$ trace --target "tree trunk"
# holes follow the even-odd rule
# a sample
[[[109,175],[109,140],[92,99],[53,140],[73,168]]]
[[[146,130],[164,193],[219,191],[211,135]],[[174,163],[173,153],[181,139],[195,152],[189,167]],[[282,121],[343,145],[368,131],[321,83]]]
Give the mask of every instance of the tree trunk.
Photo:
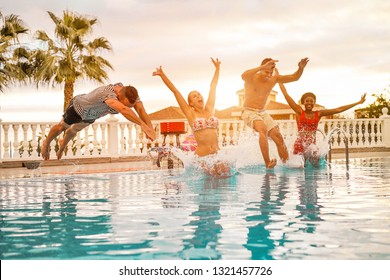
[[[65,82],[64,95],[64,107],[63,109],[65,113],[65,111],[69,105],[72,98],[73,98],[74,88],[74,82],[68,81]]]

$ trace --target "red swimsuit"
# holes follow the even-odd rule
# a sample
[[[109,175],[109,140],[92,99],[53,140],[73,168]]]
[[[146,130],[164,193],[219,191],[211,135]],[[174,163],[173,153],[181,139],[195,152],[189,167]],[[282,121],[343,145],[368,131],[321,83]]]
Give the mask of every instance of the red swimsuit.
[[[294,149],[293,153],[296,154],[303,154],[308,147],[312,144],[316,144],[316,133],[319,121],[318,111],[315,112],[314,117],[313,119],[307,119],[304,110],[297,121],[298,132],[298,136],[294,144]]]

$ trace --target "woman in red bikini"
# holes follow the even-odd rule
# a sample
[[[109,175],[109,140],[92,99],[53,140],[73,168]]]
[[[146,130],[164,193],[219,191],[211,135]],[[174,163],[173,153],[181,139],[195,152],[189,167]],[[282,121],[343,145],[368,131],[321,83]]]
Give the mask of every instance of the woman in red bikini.
[[[220,67],[220,61],[217,59],[210,58],[215,67],[215,71],[210,86],[209,94],[206,104],[204,101],[203,96],[196,90],[190,92],[186,101],[180,92],[167,77],[160,66],[153,72],[152,76],[160,76],[165,85],[172,91],[179,105],[186,117],[192,129],[197,146],[194,152],[199,158],[201,164],[209,174],[216,176],[226,176],[230,171],[230,167],[226,162],[219,159],[216,156],[219,149],[218,140],[218,119],[214,116],[214,112],[216,96],[216,89],[219,77]]]
[[[299,154],[305,157],[305,161],[308,159],[313,166],[317,166],[319,163],[320,157],[316,143],[316,131],[321,117],[337,114],[345,111],[359,104],[363,104],[365,101],[366,94],[362,95],[360,101],[333,109],[329,109],[313,111],[314,106],[316,102],[316,96],[310,92],[303,94],[301,98],[301,103],[304,107],[304,109],[293,100],[288,94],[284,84],[279,83],[280,88],[289,106],[295,111],[298,131],[298,135],[294,145],[294,149],[293,154]]]

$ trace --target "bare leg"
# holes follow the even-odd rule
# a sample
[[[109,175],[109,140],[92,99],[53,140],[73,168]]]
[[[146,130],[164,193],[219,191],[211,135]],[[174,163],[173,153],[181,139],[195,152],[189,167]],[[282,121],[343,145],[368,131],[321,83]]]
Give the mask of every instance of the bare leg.
[[[41,154],[44,160],[49,160],[50,156],[50,150],[49,152],[50,147],[50,143],[59,135],[69,127],[62,119],[57,125],[52,126],[45,140],[43,141],[42,146]]]
[[[259,144],[260,148],[266,167],[266,168],[270,169],[274,168],[277,162],[275,158],[271,159],[270,158],[269,153],[268,136],[268,132],[266,127],[263,121],[257,120],[258,121],[254,121],[253,129],[254,128],[258,133],[259,131]]]
[[[57,152],[57,158],[58,160],[61,159],[65,148],[69,142],[71,140],[75,137],[77,133],[89,125],[89,123],[81,122],[82,123],[77,123],[70,126],[65,132],[63,139],[62,138],[59,142],[59,149]]]
[[[280,132],[278,127],[275,127],[271,129],[269,133],[271,138],[272,138],[276,145],[278,152],[279,156],[284,164],[289,158],[289,156],[287,148],[284,141],[283,137]]]
[[[306,153],[310,163],[313,165],[311,166],[318,167],[320,164],[320,153],[318,148],[315,144],[311,144],[308,148]]]

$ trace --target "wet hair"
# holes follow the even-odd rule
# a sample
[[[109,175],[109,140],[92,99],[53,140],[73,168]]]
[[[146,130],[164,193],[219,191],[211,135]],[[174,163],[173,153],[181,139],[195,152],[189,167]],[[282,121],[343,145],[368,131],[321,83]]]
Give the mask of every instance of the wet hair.
[[[267,63],[269,63],[267,62],[274,60],[271,58],[267,58],[263,59],[263,61],[261,62],[261,66]],[[275,66],[273,67],[269,70],[265,71],[268,72],[272,72],[273,74],[275,67]]]
[[[307,92],[303,94],[300,101],[301,101],[301,104],[304,104],[305,99],[308,97],[312,97],[314,100],[315,103],[316,101],[316,95],[313,93],[311,92]]]
[[[267,58],[263,59],[263,61],[261,63],[261,65],[263,65],[272,60],[274,59],[271,58]]]
[[[121,90],[126,98],[128,99],[130,103],[135,103],[136,101],[139,97],[137,89],[134,87],[129,85],[122,88]]]

